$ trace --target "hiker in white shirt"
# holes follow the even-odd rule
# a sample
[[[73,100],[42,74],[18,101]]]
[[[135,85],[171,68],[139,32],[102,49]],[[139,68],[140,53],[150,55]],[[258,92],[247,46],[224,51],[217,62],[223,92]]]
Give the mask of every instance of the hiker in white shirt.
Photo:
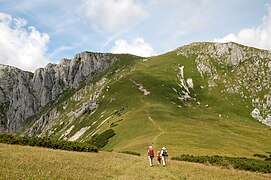
[[[167,155],[167,151],[165,147],[163,147],[161,152],[162,158],[162,163],[164,167],[166,166],[168,154]]]

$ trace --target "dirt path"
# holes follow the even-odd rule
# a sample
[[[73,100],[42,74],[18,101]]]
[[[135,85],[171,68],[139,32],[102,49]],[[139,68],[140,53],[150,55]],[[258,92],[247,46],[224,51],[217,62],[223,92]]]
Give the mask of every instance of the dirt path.
[[[153,125],[160,131],[160,133],[156,135],[153,139],[152,145],[155,147],[156,146],[156,142],[158,141],[160,136],[164,134],[165,132],[157,122],[155,122],[155,120],[149,115],[149,111],[148,113],[148,118]]]
[[[143,95],[140,99],[141,102],[144,103],[147,109],[147,114],[149,121],[154,125],[152,126],[156,127],[159,132],[159,134],[158,134],[153,138],[152,143],[152,145],[155,149],[156,143],[159,139],[159,137],[165,133],[165,132],[157,122],[151,117],[150,112],[148,108],[149,107],[150,107],[149,103],[145,101],[144,100],[145,95]]]

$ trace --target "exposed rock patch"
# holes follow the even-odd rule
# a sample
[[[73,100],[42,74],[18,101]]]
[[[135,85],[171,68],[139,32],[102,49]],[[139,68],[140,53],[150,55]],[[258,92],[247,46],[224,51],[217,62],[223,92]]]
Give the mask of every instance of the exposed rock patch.
[[[146,96],[150,94],[150,92],[144,88],[142,84],[138,83],[131,79],[129,80],[134,83],[138,88],[138,90],[139,90],[144,94],[142,95]]]
[[[70,141],[74,141],[81,137],[90,127],[91,126],[87,126],[87,127],[82,128],[73,136],[68,140]]]
[[[178,71],[179,70],[177,74],[177,78],[179,83],[178,84],[179,88],[180,86],[180,91],[176,90],[178,89],[173,88],[173,89],[178,95],[178,99],[183,102],[184,101],[186,101],[192,99],[190,91],[190,89],[193,89],[194,87],[193,79],[191,78],[187,78],[189,79],[185,80],[184,71],[184,66],[180,66],[179,68],[178,66]]]

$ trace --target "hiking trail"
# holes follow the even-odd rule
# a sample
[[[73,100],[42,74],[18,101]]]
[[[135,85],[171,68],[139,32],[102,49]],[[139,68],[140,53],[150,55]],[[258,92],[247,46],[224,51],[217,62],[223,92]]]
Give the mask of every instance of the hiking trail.
[[[155,147],[157,141],[159,137],[165,133],[165,132],[157,122],[156,123],[154,119],[153,121],[153,119],[150,115],[148,110],[148,118],[153,125],[161,132],[155,136],[152,141],[152,145]]]

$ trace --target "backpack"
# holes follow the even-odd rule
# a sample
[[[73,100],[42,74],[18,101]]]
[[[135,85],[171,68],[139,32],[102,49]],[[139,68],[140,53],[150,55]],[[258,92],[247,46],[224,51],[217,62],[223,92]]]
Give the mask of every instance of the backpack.
[[[167,151],[165,150],[163,150],[162,156],[168,156]]]
[[[149,149],[148,154],[150,157],[154,157],[154,153],[153,149]]]

